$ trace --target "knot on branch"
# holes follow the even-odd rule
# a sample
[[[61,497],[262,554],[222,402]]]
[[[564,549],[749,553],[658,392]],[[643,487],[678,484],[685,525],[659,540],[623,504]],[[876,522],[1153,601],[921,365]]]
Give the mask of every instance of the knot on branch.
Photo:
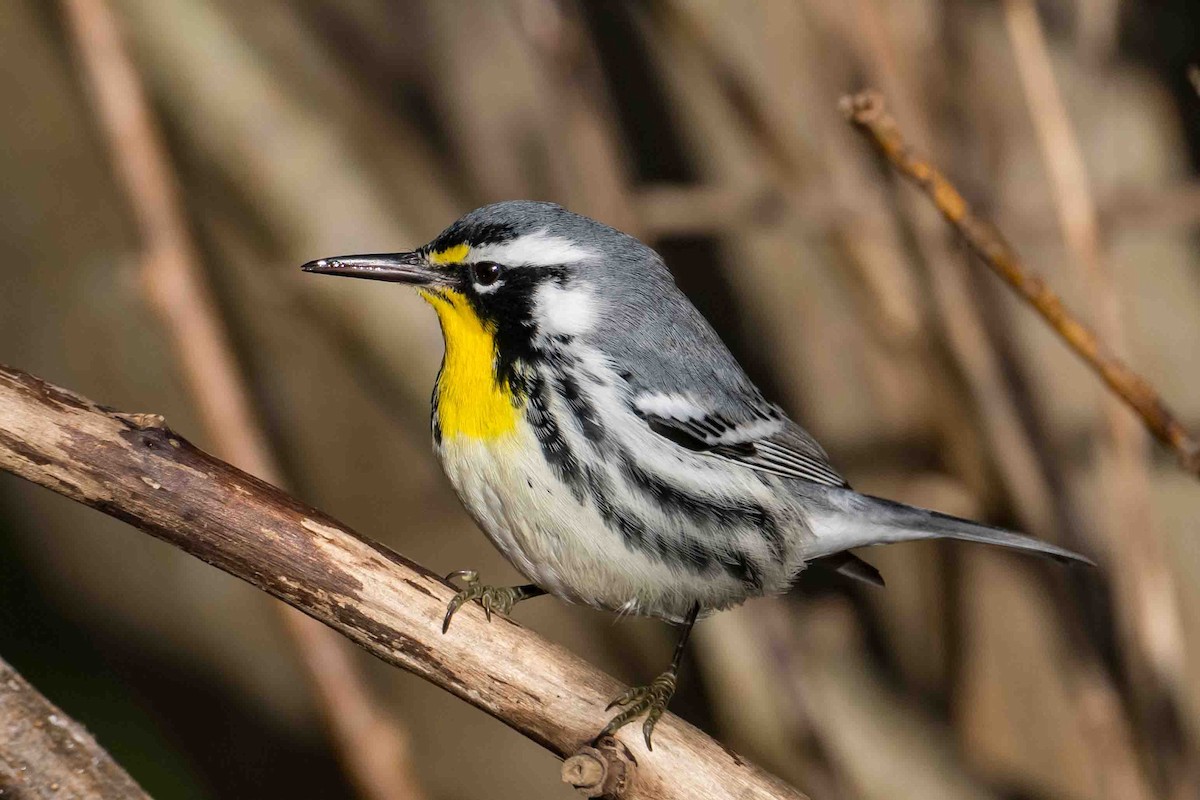
[[[607,736],[590,745],[585,745],[563,762],[561,774],[564,782],[572,786],[582,795],[589,798],[620,797],[630,786],[636,761],[628,749],[613,737]]]
[[[886,113],[882,94],[876,90],[868,89],[852,95],[846,95],[839,99],[839,108],[848,119],[856,124],[867,125],[877,121],[880,117]]]
[[[162,415],[153,413],[136,413],[114,412],[114,416],[135,428],[143,430],[150,429],[161,429],[166,427],[165,419]]]

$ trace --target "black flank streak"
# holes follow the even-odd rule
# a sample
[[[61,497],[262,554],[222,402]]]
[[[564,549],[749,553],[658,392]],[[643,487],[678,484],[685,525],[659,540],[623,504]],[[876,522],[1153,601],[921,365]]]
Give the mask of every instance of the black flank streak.
[[[611,495],[611,485],[598,471],[589,469],[587,473],[587,483],[592,498],[602,518],[610,528],[616,528],[622,537],[627,548],[631,550],[645,550],[650,534],[646,524],[636,516],[625,511],[614,507],[608,499]]]
[[[581,391],[577,380],[573,374],[565,371],[559,381],[559,391],[573,415],[580,430],[586,439],[595,444],[599,444],[604,441],[605,435],[594,408],[589,399]]]
[[[628,458],[622,463],[622,471],[630,483],[668,509],[702,526],[706,525],[714,528],[747,527],[758,529],[771,541],[773,549],[782,548],[782,537],[771,515],[762,507],[753,503],[722,503],[688,493],[647,472]],[[756,587],[761,587],[761,572],[752,564],[749,556],[741,551],[720,552],[706,549],[699,542],[691,541],[687,550],[703,550],[703,560],[716,559],[728,573]],[[697,563],[702,558],[698,554],[688,559]]]
[[[762,577],[759,569],[747,554],[738,550],[726,551],[708,547],[698,538],[688,537],[678,541],[667,540],[658,529],[650,526],[636,515],[610,503],[611,489],[603,475],[590,468],[587,472],[587,487],[594,503],[605,523],[620,534],[627,549],[648,554],[665,563],[679,564],[698,574],[703,574],[718,566],[741,581],[756,588],[762,588]],[[731,519],[728,508],[690,497],[693,520],[711,522],[719,515],[701,509],[707,507],[720,510],[721,520]],[[677,499],[683,494],[675,491]],[[752,515],[747,519],[759,519]]]
[[[583,502],[586,485],[583,472],[578,461],[572,452],[557,422],[549,410],[549,387],[540,376],[536,375],[529,380],[530,389],[527,410],[527,418],[534,430],[543,454],[560,478],[571,490],[577,501]]]

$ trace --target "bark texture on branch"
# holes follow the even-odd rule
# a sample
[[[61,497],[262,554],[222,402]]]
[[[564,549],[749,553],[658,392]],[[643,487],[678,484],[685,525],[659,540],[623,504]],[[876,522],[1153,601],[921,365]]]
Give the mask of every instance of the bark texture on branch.
[[[624,687],[568,652],[500,616],[488,624],[481,609],[473,604],[459,612],[448,634],[442,636],[439,625],[454,591],[434,574],[269,485],[197,449],[169,429],[157,416],[119,414],[18,370],[0,367],[0,467],[129,523],[285,601],[333,627],[381,659],[422,676],[499,719],[563,758],[577,752],[608,721],[603,708]],[[657,751],[646,752],[637,725],[625,729],[616,746],[627,752],[634,767],[622,798],[799,798],[803,795],[670,714],[656,728]]]
[[[118,798],[150,800],[148,796],[95,740],[83,726],[65,714],[25,680],[9,665],[0,658],[0,796],[17,800]]]

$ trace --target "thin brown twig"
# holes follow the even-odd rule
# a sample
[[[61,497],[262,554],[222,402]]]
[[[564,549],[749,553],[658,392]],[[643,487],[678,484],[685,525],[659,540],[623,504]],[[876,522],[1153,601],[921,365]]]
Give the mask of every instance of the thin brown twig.
[[[148,299],[166,326],[193,398],[216,448],[235,463],[272,484],[282,484],[282,474],[256,418],[218,310],[209,290],[187,224],[169,159],[133,63],[125,47],[117,19],[104,0],[63,0],[64,12],[101,126],[108,139],[115,169],[142,237],[142,281]],[[379,712],[349,653],[334,634],[280,604],[281,617],[310,680],[345,768],[363,795],[380,800],[418,799],[422,797],[408,753],[406,732]]]
[[[936,167],[910,150],[893,117],[887,112],[881,95],[873,90],[843,98],[841,106],[848,119],[898,171],[924,191],[938,210],[992,270],[1002,278],[1045,319],[1060,336],[1142,420],[1151,434],[1175,451],[1183,468],[1200,476],[1200,444],[1182,424],[1149,383],[1120,360],[1074,315],[1066,309],[1058,295],[1039,277],[1029,272],[1015,251],[993,224],[976,216],[962,195]]]
[[[267,592],[337,630],[380,659],[415,673],[492,715],[560,757],[580,755],[609,759],[607,749],[637,774],[626,775],[623,800],[665,800],[703,797],[718,800],[803,800],[802,794],[669,713],[657,723],[654,753],[647,752],[637,725],[620,730],[611,748],[589,748],[590,741],[607,720],[605,703],[625,687],[564,649],[496,614],[489,620],[481,607],[470,603],[457,614],[447,635],[440,626],[454,589],[437,575],[262,481],[194,447],[155,416],[121,414],[20,371],[0,366],[0,468],[120,519]],[[578,769],[569,774],[572,779],[601,776],[594,770]]]
[[[1023,90],[1048,173],[1061,232],[1091,288],[1091,299],[1098,332],[1117,349],[1123,349],[1125,336],[1118,296],[1103,251],[1096,205],[1082,151],[1059,90],[1037,10],[1031,0],[1005,0],[1004,7],[1009,37]],[[1129,418],[1123,415],[1110,421],[1113,437],[1120,440],[1124,435],[1120,424]],[[1138,442],[1120,442],[1127,447]]]
[[[945,352],[961,377],[961,387],[974,410],[975,425],[989,451],[1001,485],[1009,497],[1021,499],[1012,508],[1022,527],[1044,536],[1062,536],[1071,532],[1057,529],[1056,522],[1062,515],[1063,499],[1055,494],[1045,460],[1028,423],[1026,406],[1005,370],[1004,359],[989,321],[971,287],[970,277],[960,269],[961,255],[944,236],[935,210],[915,203],[915,198],[891,195],[891,211],[906,229],[915,266],[923,272]],[[882,84],[912,129],[913,138],[930,147],[936,138],[923,88],[925,81],[916,63],[920,57],[911,41],[900,47],[877,0],[855,0],[844,5],[813,3],[814,8],[823,8],[844,46],[850,49],[873,80]],[[980,483],[975,490],[982,494],[990,490]],[[962,443],[948,452],[962,451]],[[953,377],[951,386],[960,383],[959,377]]]
[[[5,661],[0,658],[0,796],[33,800],[56,798],[123,798],[149,800],[148,796],[96,741],[86,729],[43,696]]]

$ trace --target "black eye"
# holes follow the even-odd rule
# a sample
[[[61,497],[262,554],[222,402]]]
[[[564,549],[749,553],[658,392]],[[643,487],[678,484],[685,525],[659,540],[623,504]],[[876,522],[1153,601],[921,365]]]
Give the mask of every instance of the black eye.
[[[479,262],[472,265],[471,269],[473,281],[481,286],[489,286],[495,283],[501,275],[502,269],[499,264],[492,262]]]

